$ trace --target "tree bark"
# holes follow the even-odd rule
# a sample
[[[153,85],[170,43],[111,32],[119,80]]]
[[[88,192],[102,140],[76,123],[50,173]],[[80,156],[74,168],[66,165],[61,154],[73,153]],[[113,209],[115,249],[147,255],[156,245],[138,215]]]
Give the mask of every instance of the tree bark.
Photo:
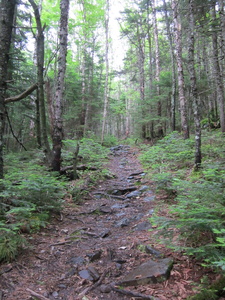
[[[7,82],[7,75],[9,58],[9,54],[13,24],[14,15],[16,4],[16,0],[1,0],[0,5],[0,63],[0,179],[2,179],[4,174],[3,169],[3,138],[5,119],[5,102],[7,85],[6,80]]]
[[[165,0],[163,0],[163,2],[165,17],[167,31],[168,39],[169,39],[170,53],[172,68],[172,82],[171,101],[171,127],[172,131],[175,131],[176,129],[176,77],[175,62],[175,58],[173,40],[172,35],[170,27],[170,21],[169,21],[167,5]]]
[[[37,101],[38,105],[39,103],[40,110],[41,124],[41,128],[45,150],[46,155],[50,163],[50,146],[48,140],[47,128],[46,113],[45,105],[44,92],[44,74],[43,76],[44,70],[44,33],[45,26],[42,26],[39,10],[34,0],[29,0],[34,12],[37,28],[37,33],[35,37],[36,41],[37,63],[37,76],[38,80]],[[38,119],[37,122],[39,121]]]
[[[189,41],[188,52],[189,64],[188,62],[190,79],[191,92],[191,96],[193,103],[194,122],[195,124],[195,168],[198,169],[201,164],[201,132],[200,113],[198,97],[198,94],[196,80],[195,64],[194,51],[195,47],[194,30],[195,27],[194,22],[194,2],[193,0],[189,0]]]
[[[189,137],[189,130],[187,114],[187,101],[185,97],[184,80],[183,67],[182,58],[182,54],[181,33],[181,25],[180,18],[178,10],[178,0],[173,0],[172,3],[173,15],[174,19],[175,39],[176,55],[176,59],[178,76],[178,80],[179,102],[180,106],[181,122],[181,126],[183,134],[184,139],[188,139]]]
[[[109,83],[108,85],[109,78],[108,80],[109,74],[109,60],[108,56],[109,52],[109,0],[107,0],[106,3],[106,7],[105,26],[105,32],[106,42],[105,57],[106,69],[105,80],[104,99],[103,121],[102,124],[101,143],[102,144],[103,144],[105,131],[106,123],[107,111],[108,107],[109,89]]]
[[[222,74],[219,62],[218,40],[217,33],[215,26],[216,18],[216,14],[215,9],[216,1],[211,2],[213,5],[211,11],[212,21],[212,38],[213,52],[214,72],[214,79],[216,84],[217,96],[217,100],[219,108],[220,121],[221,131],[225,133],[225,125],[224,104],[224,91]]]
[[[62,118],[63,100],[64,82],[66,67],[67,44],[68,34],[68,24],[69,4],[69,0],[61,0],[60,5],[61,14],[60,18],[59,41],[59,48],[58,67],[58,71],[56,83],[56,88],[54,98],[54,110],[55,114],[54,119],[54,123],[52,141],[53,141],[52,158],[52,171],[60,171],[61,163],[61,154],[63,134],[63,122]]]

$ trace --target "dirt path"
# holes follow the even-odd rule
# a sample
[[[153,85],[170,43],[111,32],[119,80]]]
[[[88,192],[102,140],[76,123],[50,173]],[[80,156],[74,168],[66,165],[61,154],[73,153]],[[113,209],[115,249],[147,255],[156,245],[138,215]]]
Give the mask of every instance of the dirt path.
[[[193,294],[193,283],[199,282],[202,272],[200,266],[196,265],[185,256],[179,254],[171,253],[156,242],[148,230],[152,226],[149,221],[157,203],[157,199],[151,189],[151,184],[145,180],[144,174],[137,157],[137,150],[126,147],[118,147],[113,150],[108,168],[115,176],[100,183],[79,205],[75,205],[73,199],[68,200],[61,219],[53,222],[43,231],[31,236],[30,242],[33,248],[22,255],[14,263],[1,265],[0,290],[0,299],[16,300],[39,299],[63,299],[67,300],[78,299],[92,300],[97,299],[131,299],[131,296],[122,294],[110,287],[118,282],[132,269],[151,258],[157,261],[157,252],[151,254],[144,251],[145,246],[152,246],[165,257],[172,257],[174,261],[173,269],[169,280],[159,283],[126,288],[133,292],[156,297],[161,300],[168,299],[185,299],[188,295]]]

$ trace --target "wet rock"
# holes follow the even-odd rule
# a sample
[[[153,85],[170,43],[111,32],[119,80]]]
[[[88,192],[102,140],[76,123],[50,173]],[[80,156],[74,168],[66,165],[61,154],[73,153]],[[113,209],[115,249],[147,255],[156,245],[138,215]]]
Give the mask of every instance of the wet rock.
[[[111,291],[111,286],[109,285],[102,284],[100,287],[100,291],[103,293],[110,293]]]
[[[166,259],[161,259],[157,261],[150,260],[136,268],[123,278],[123,280],[118,283],[118,285],[127,286],[134,286],[151,283],[156,283],[164,281],[168,279],[170,274],[171,269],[173,264],[173,260],[169,258],[164,258]]]
[[[115,223],[115,227],[124,227],[129,225],[131,221],[131,220],[127,218],[124,218],[120,220]]]
[[[136,230],[134,231],[141,231],[148,230],[152,228],[152,226],[148,221],[144,221],[144,222],[137,224],[134,229]]]
[[[144,198],[143,199],[144,202],[151,202],[155,200],[155,196],[154,195],[152,196],[148,196]]]
[[[87,254],[88,257],[90,262],[92,262],[98,259],[100,259],[102,252],[102,250],[100,250],[96,251],[97,252]]]
[[[146,245],[145,248],[145,252],[149,254],[151,254],[158,258],[163,256],[163,254],[157,250],[152,247],[148,245]]]
[[[132,199],[130,198],[135,198],[141,195],[141,192],[136,190],[126,195],[126,198]]]

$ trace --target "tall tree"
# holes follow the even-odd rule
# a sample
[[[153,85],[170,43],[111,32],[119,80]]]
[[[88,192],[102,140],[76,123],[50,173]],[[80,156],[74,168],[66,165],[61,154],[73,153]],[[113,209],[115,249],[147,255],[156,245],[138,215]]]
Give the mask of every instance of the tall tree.
[[[105,49],[105,59],[106,69],[105,80],[104,99],[103,120],[102,124],[101,143],[103,143],[104,139],[105,130],[106,124],[107,111],[108,107],[109,89],[109,0],[106,0],[106,5],[105,24],[105,44],[106,42]]]
[[[188,139],[189,137],[189,130],[187,114],[187,101],[185,96],[184,81],[184,75],[182,57],[182,47],[181,38],[182,40],[181,31],[181,24],[179,11],[178,6],[179,1],[177,0],[172,0],[172,5],[174,21],[175,37],[176,57],[178,80],[179,101],[180,107],[181,121],[181,125],[184,138],[184,139]]]
[[[61,16],[60,16],[59,39],[59,46],[58,67],[58,71],[57,75],[55,92],[54,99],[54,124],[52,136],[53,145],[52,156],[52,167],[53,171],[60,171],[61,163],[61,154],[63,134],[63,123],[62,116],[63,102],[64,82],[66,67],[67,44],[68,40],[68,26],[69,4],[69,0],[61,0],[60,5]]]
[[[41,19],[38,6],[37,5],[34,0],[29,0],[29,1],[32,6],[34,12],[37,28],[37,34],[35,35],[36,43],[37,65],[37,77],[38,81],[37,98],[37,109],[38,113],[40,107],[41,117],[41,128],[45,150],[48,160],[50,159],[50,146],[48,140],[47,128],[46,113],[45,105],[44,90],[44,50],[45,52],[44,45],[44,34],[45,26],[46,25],[42,26]],[[39,121],[38,119],[37,122]]]
[[[221,67],[219,61],[220,60],[219,55],[218,35],[217,30],[216,5],[217,5],[216,1],[212,0],[211,14],[212,20],[211,24],[212,30],[212,36],[213,56],[214,76],[215,84],[216,82],[217,99],[219,110],[220,119],[221,131],[225,133],[225,124],[224,103],[224,90],[222,72]]]
[[[195,163],[196,169],[198,169],[201,163],[201,133],[200,112],[200,106],[198,102],[198,98],[199,98],[198,94],[196,81],[195,62],[194,49],[195,51],[195,38],[194,40],[195,35],[194,10],[194,0],[189,0],[189,43],[188,52],[189,64],[188,62],[190,78],[191,96],[193,103],[194,120],[195,124]]]
[[[1,0],[0,3],[0,61],[0,179],[3,178],[4,173],[3,170],[3,138],[5,118],[5,103],[4,103],[6,96],[7,82],[7,78],[8,64],[10,56],[9,52],[10,48],[12,31],[13,25],[14,14],[16,5],[16,0]]]

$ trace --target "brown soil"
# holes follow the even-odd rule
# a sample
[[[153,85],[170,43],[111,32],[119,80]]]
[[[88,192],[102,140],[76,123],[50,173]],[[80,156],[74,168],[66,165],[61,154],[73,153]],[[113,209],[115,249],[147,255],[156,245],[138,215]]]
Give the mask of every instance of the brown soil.
[[[141,173],[142,169],[138,159],[138,149],[130,149],[126,151],[122,151],[119,155],[111,155],[108,169],[114,174],[114,178],[102,181],[77,205],[69,194],[61,217],[55,217],[47,227],[39,233],[27,235],[32,247],[19,256],[16,261],[9,264],[2,264],[0,270],[0,299],[16,300],[39,299],[63,299],[67,300],[78,299],[90,300],[99,299],[131,299],[131,296],[122,294],[117,291],[110,289],[110,285],[115,285],[126,274],[135,267],[148,260],[157,258],[150,254],[145,253],[140,245],[150,245],[162,253],[164,257],[173,257],[174,263],[170,278],[162,283],[125,288],[135,293],[156,297],[161,300],[172,299],[177,300],[184,299],[188,296],[195,294],[202,279],[208,277],[210,281],[214,280],[216,275],[210,270],[202,268],[200,264],[180,253],[174,253],[159,244],[154,236],[157,228],[152,231],[144,230],[136,230],[137,225],[145,221],[151,221],[151,211],[160,205],[163,214],[163,200],[157,196],[154,201],[147,202],[143,200],[149,192],[145,192],[133,199],[122,200],[109,195],[107,191],[125,189],[129,186],[148,185],[154,193],[154,187],[140,174],[134,176],[134,181],[129,182],[128,177],[133,173]],[[93,266],[100,277],[95,282],[81,277],[79,272]],[[117,222],[124,218],[130,219],[133,218],[127,226],[116,227]],[[126,208],[111,208],[115,204],[126,204]]]

